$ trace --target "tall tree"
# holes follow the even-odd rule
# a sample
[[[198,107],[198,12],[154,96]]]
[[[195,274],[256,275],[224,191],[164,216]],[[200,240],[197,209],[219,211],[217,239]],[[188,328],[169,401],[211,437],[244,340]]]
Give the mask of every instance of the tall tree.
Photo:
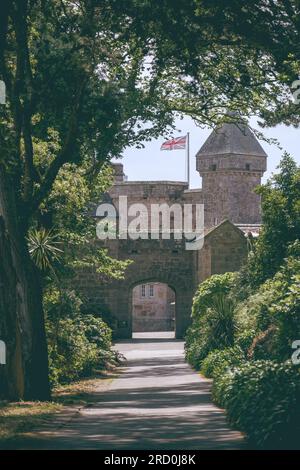
[[[157,71],[142,78],[147,47],[133,36],[128,40],[118,36],[117,19],[112,15],[108,1],[104,12],[90,1],[74,2],[59,1],[47,2],[8,1],[1,21],[1,75],[7,86],[7,105],[1,109],[1,171],[0,176],[1,238],[1,312],[0,335],[7,345],[7,365],[1,372],[1,394],[8,398],[49,399],[46,343],[45,339],[40,281],[37,271],[29,256],[26,235],[39,209],[50,193],[59,171],[66,163],[81,164],[83,157],[90,155],[90,172],[96,172],[110,156],[119,154],[124,145],[141,141],[151,135],[155,135],[170,123],[170,114],[162,113],[154,91]],[[37,142],[47,142],[47,163],[39,157]],[[151,130],[136,123],[153,121]],[[138,76],[142,86],[137,86]]]
[[[300,168],[289,154],[284,154],[279,166],[279,173],[272,176],[266,184],[257,189],[262,198],[262,214],[263,224],[260,236],[254,245],[247,262],[243,268],[239,277],[237,290],[238,294],[244,297],[255,290],[268,279],[272,278],[283,264],[290,252],[293,245],[300,237]]]

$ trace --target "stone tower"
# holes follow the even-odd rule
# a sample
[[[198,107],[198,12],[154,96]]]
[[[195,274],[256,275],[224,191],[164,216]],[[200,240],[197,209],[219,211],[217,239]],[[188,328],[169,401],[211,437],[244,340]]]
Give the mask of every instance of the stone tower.
[[[227,219],[236,224],[257,224],[261,223],[260,198],[253,190],[259,185],[266,168],[267,155],[254,135],[247,126],[241,123],[225,123],[222,127],[215,129],[196,155],[197,168],[202,178],[202,188],[205,216],[205,224],[207,228],[212,227]]]

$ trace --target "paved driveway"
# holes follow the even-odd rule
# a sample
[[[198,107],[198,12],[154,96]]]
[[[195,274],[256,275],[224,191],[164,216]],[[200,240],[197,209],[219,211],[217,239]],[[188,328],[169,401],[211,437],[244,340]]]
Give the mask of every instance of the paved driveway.
[[[143,449],[147,450],[172,449],[237,449],[245,446],[242,435],[228,427],[223,411],[212,405],[210,394],[210,381],[202,378],[184,362],[183,342],[168,338],[158,338],[150,339],[142,335],[142,337],[116,344],[117,349],[125,355],[128,361],[123,373],[112,382],[108,390],[92,396],[91,404],[75,415],[72,420],[60,428],[38,434],[42,439],[37,446],[47,448],[82,449]]]

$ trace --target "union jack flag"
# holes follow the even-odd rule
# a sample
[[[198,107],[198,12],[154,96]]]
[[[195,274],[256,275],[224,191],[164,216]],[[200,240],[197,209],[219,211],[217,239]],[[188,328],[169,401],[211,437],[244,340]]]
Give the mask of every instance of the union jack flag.
[[[174,138],[163,143],[160,150],[170,150],[185,149],[186,147],[187,136],[183,136],[175,138]]]

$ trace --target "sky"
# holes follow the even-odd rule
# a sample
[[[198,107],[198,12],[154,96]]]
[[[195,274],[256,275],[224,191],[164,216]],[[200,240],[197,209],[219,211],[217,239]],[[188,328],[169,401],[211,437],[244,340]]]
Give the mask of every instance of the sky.
[[[123,163],[124,167],[124,171],[127,176],[129,181],[142,181],[146,180],[154,181],[158,180],[179,181],[186,181],[186,165],[185,150],[167,151],[160,151],[160,146],[166,140],[162,137],[145,143],[145,149],[140,149],[130,148],[126,149],[123,155],[123,159],[118,161]],[[279,163],[282,154],[285,150],[292,155],[296,161],[300,164],[300,129],[281,125],[274,128],[266,129],[261,129],[255,125],[255,121],[250,121],[251,125],[264,133],[267,138],[276,138],[280,143],[282,150],[275,145],[270,145],[262,140],[260,143],[268,155],[267,170],[262,181],[265,182],[276,169]],[[184,135],[190,131],[190,148],[191,188],[197,188],[201,187],[201,179],[196,170],[196,162],[195,155],[212,131],[212,129],[201,129],[197,127],[191,118],[187,117],[182,120],[178,120],[176,124],[178,132],[174,132],[174,137]]]

